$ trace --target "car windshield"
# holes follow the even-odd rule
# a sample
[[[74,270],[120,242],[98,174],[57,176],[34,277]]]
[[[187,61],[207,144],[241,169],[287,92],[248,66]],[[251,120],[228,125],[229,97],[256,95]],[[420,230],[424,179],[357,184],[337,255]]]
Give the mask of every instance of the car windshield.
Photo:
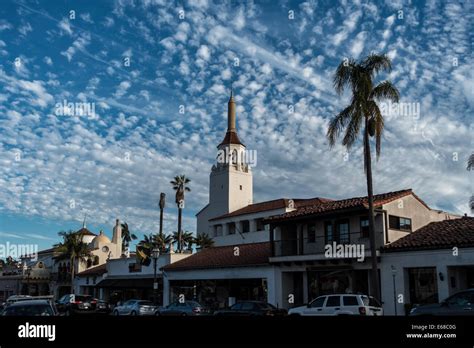
[[[52,307],[46,304],[40,305],[25,305],[8,307],[3,313],[4,316],[53,316],[54,314]]]
[[[141,301],[140,300],[139,305],[152,305],[154,304],[150,301]]]
[[[76,295],[75,297],[75,301],[88,302],[90,302],[92,299],[92,297],[88,296]]]
[[[260,309],[267,310],[276,309],[276,307],[268,303],[257,303],[257,305]]]

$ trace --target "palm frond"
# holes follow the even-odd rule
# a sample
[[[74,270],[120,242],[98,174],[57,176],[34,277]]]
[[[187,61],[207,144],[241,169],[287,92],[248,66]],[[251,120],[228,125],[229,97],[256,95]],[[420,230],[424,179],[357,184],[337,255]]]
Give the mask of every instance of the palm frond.
[[[333,81],[334,87],[337,93],[340,94],[343,92],[344,88],[350,85],[353,69],[356,64],[355,60],[351,58],[347,61],[344,61],[340,63],[336,71]]]
[[[350,121],[353,115],[356,110],[355,103],[353,102],[329,122],[328,130],[326,135],[329,141],[330,148],[335,145],[336,140],[341,132]]]
[[[346,130],[345,136],[344,136],[342,144],[348,148],[346,149],[350,149],[352,145],[353,145],[359,134],[359,132],[362,122],[363,118],[363,114],[359,111],[361,110],[356,110],[353,114],[347,127]]]
[[[392,68],[390,58],[385,54],[370,54],[363,62],[362,60],[361,66],[372,76],[376,75],[377,74],[382,70],[390,72]]]
[[[371,100],[376,99],[378,100],[383,99],[388,99],[392,101],[393,102],[398,102],[400,97],[400,95],[398,89],[389,81],[383,81],[375,87],[374,88],[370,94],[370,98]]]

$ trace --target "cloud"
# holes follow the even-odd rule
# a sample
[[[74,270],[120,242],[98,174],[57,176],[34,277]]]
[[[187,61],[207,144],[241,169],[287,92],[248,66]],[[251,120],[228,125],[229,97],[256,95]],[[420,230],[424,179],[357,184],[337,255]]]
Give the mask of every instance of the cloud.
[[[122,81],[117,88],[115,94],[114,92],[114,96],[117,98],[121,98],[124,94],[125,95],[127,91],[131,86],[131,83],[128,81]]]
[[[72,30],[71,25],[68,19],[65,18],[58,23],[58,27],[60,28],[61,33],[66,33],[70,36],[74,35]]]
[[[208,61],[210,57],[210,51],[207,45],[201,45],[198,50],[197,52],[197,56],[202,59],[206,61]]]
[[[74,41],[72,45],[66,51],[62,51],[60,54],[66,57],[69,63],[71,61],[73,57],[77,52],[78,51],[83,51],[84,53],[84,49],[89,43],[90,45],[90,35],[88,34],[82,34],[79,38]]]

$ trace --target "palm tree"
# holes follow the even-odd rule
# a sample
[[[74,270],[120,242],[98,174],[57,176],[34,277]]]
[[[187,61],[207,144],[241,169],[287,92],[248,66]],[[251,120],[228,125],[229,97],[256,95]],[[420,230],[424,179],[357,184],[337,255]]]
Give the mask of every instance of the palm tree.
[[[178,207],[178,234],[181,235],[182,231],[182,210],[184,206],[185,191],[191,192],[191,189],[186,185],[192,181],[184,175],[179,176],[175,176],[174,180],[170,181],[170,185],[171,184],[176,193],[175,201]],[[178,238],[178,242],[177,247],[178,251],[181,252],[183,248],[181,244],[182,238]]]
[[[335,145],[337,139],[342,131],[346,130],[341,143],[349,150],[359,136],[359,132],[363,125],[364,168],[366,173],[369,209],[369,228],[371,259],[372,263],[371,292],[375,298],[380,299],[375,240],[373,194],[371,160],[370,138],[375,136],[377,160],[380,156],[381,138],[384,126],[384,119],[377,104],[380,99],[388,99],[397,103],[399,99],[399,90],[389,81],[384,81],[374,86],[373,78],[382,70],[391,71],[391,62],[387,55],[372,54],[358,63],[353,59],[342,62],[338,67],[334,77],[334,86],[337,93],[341,95],[345,88],[350,88],[352,95],[351,103],[330,121],[327,135],[331,148]]]
[[[85,263],[87,259],[92,255],[88,247],[87,243],[83,242],[83,233],[80,233],[72,231],[67,232],[62,231],[57,234],[63,238],[62,242],[54,245],[55,252],[59,253],[55,258],[57,262],[61,260],[69,260],[71,267],[71,293],[74,293],[74,288],[73,283],[75,276],[75,265],[80,262]]]
[[[194,240],[194,242],[196,245],[198,249],[203,249],[211,247],[214,245],[214,241],[209,235],[204,233],[201,233],[197,235],[197,236]]]
[[[121,224],[122,230],[122,251],[124,251],[128,248],[131,241],[137,239],[137,236],[134,234],[130,232],[128,224],[125,222]]]
[[[472,153],[469,158],[468,161],[468,163],[467,170],[471,171],[470,170],[474,169],[474,153]],[[470,208],[473,213],[474,211],[474,195],[471,195],[469,203]]]
[[[192,246],[194,242],[194,238],[192,232],[186,231],[185,232],[180,234],[176,231],[174,232],[173,233],[173,239],[177,244],[178,245],[177,249],[181,252],[186,248],[188,250],[192,250]],[[178,247],[181,246],[181,249]]]

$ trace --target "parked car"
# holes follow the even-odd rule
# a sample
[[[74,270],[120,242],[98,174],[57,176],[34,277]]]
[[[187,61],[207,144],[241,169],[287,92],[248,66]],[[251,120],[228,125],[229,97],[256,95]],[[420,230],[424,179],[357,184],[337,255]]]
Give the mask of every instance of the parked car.
[[[215,312],[214,315],[221,316],[283,316],[287,314],[287,309],[280,309],[266,302],[260,301],[241,301],[233,305],[227,310],[220,310]]]
[[[182,302],[177,301],[160,310],[155,313],[156,315],[165,316],[192,316],[205,315],[209,314],[209,310],[205,308],[195,301],[186,301]]]
[[[98,312],[96,312],[97,304],[98,300],[89,295],[85,295],[67,294],[60,298],[56,303],[57,308],[60,313],[67,316],[81,314],[94,314]]]
[[[52,301],[46,300],[23,300],[11,304],[4,309],[2,313],[3,316],[54,316],[58,315],[57,309]]]
[[[438,303],[422,305],[411,308],[410,314],[411,316],[430,315],[474,315],[474,289],[470,289],[463,291],[459,292]]]
[[[381,305],[375,298],[366,295],[352,294],[335,294],[333,295],[327,295],[318,297],[305,306],[297,307],[290,309],[288,313],[290,315],[313,316],[326,316],[349,315],[358,315],[379,316],[383,315],[383,310]]]
[[[122,315],[133,315],[131,316],[139,315],[143,316],[150,315],[155,315],[156,308],[151,301],[143,300],[132,299],[127,301],[121,305],[114,307],[113,314],[117,316]]]

